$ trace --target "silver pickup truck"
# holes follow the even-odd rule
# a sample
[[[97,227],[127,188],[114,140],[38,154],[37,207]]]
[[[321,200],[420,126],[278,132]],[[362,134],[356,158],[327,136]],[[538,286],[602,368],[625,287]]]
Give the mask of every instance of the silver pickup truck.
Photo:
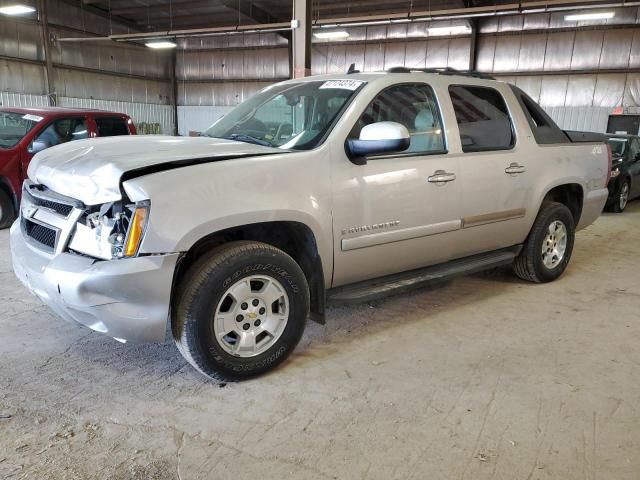
[[[182,355],[203,374],[221,379],[242,379],[267,371],[286,359],[301,338],[307,318],[324,323],[326,302],[362,302],[403,288],[510,263],[520,278],[543,283],[559,278],[571,258],[575,232],[598,218],[607,198],[611,156],[600,137],[561,131],[535,102],[517,87],[473,74],[395,69],[387,72],[323,76],[292,80],[270,86],[232,111],[197,138],[149,136],[74,141],[39,153],[30,165],[19,217],[10,230],[13,265],[19,279],[59,315],[124,342],[163,341],[169,328]]]

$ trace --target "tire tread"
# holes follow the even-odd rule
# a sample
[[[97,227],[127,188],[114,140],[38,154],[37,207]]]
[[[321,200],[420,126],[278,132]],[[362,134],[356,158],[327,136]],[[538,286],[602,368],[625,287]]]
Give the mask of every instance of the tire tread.
[[[197,370],[204,375],[219,381],[232,381],[238,378],[215,371],[207,368],[204,359],[197,349],[197,336],[190,332],[187,323],[196,321],[187,312],[188,308],[198,295],[201,287],[207,280],[211,272],[219,268],[223,268],[224,264],[237,256],[258,251],[270,254],[286,255],[284,252],[266,243],[251,241],[235,241],[220,245],[195,261],[185,274],[182,286],[178,284],[174,301],[176,309],[171,322],[172,333],[178,350],[188,362]],[[305,291],[308,305],[308,289],[302,289]]]
[[[564,204],[557,202],[549,201],[545,201],[542,205],[527,239],[522,250],[513,263],[513,269],[516,275],[523,280],[535,283],[542,283],[547,281],[539,275],[535,267],[535,262],[538,253],[537,251],[538,247],[534,239],[545,229],[549,216],[559,209],[568,209]]]

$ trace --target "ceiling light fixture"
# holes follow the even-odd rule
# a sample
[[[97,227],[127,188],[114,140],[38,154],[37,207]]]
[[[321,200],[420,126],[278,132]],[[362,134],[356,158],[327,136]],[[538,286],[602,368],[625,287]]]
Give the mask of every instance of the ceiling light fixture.
[[[564,16],[564,20],[567,21],[604,20],[613,18],[615,16],[615,12],[607,11],[609,12],[597,12],[587,13],[569,14]]]
[[[162,40],[164,41],[151,41],[144,44],[149,48],[156,49],[167,49],[176,48],[176,43],[166,40]]]
[[[344,31],[330,31],[326,32],[314,32],[314,36],[319,39],[329,39],[327,40],[336,39],[344,39],[349,37],[350,35],[348,32]]]
[[[455,26],[444,26],[428,27],[427,32],[429,36],[449,36],[470,34],[471,30],[469,26],[465,25],[459,25]]]
[[[8,6],[0,7],[0,14],[9,15],[21,15],[30,13],[35,12],[36,9],[32,7],[24,5],[12,5]]]

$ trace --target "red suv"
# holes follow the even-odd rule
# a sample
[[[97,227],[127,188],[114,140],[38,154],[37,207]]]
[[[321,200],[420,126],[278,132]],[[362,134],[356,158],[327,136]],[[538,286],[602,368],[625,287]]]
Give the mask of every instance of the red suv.
[[[22,182],[25,178],[29,162],[35,154],[45,149],[65,142],[97,137],[124,135],[136,135],[136,129],[130,117],[125,114],[95,110],[54,107],[26,108],[7,108],[0,108],[0,229],[8,227],[15,218],[20,199]]]

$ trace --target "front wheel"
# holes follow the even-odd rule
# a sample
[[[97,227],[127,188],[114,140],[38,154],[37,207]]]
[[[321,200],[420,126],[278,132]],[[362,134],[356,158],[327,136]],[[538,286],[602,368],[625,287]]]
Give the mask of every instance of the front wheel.
[[[290,354],[301,338],[309,311],[309,291],[305,276],[296,262],[284,252],[267,244],[256,242],[229,242],[197,261],[187,272],[175,298],[176,304],[172,314],[172,330],[178,348],[187,361],[204,375],[220,380],[240,380],[255,376],[274,368]]]
[[[542,206],[527,240],[522,250],[514,263],[514,271],[521,278],[525,280],[540,283],[549,282],[558,278],[565,270],[571,257],[575,236],[575,223],[572,213],[565,205],[555,202],[545,202]]]

